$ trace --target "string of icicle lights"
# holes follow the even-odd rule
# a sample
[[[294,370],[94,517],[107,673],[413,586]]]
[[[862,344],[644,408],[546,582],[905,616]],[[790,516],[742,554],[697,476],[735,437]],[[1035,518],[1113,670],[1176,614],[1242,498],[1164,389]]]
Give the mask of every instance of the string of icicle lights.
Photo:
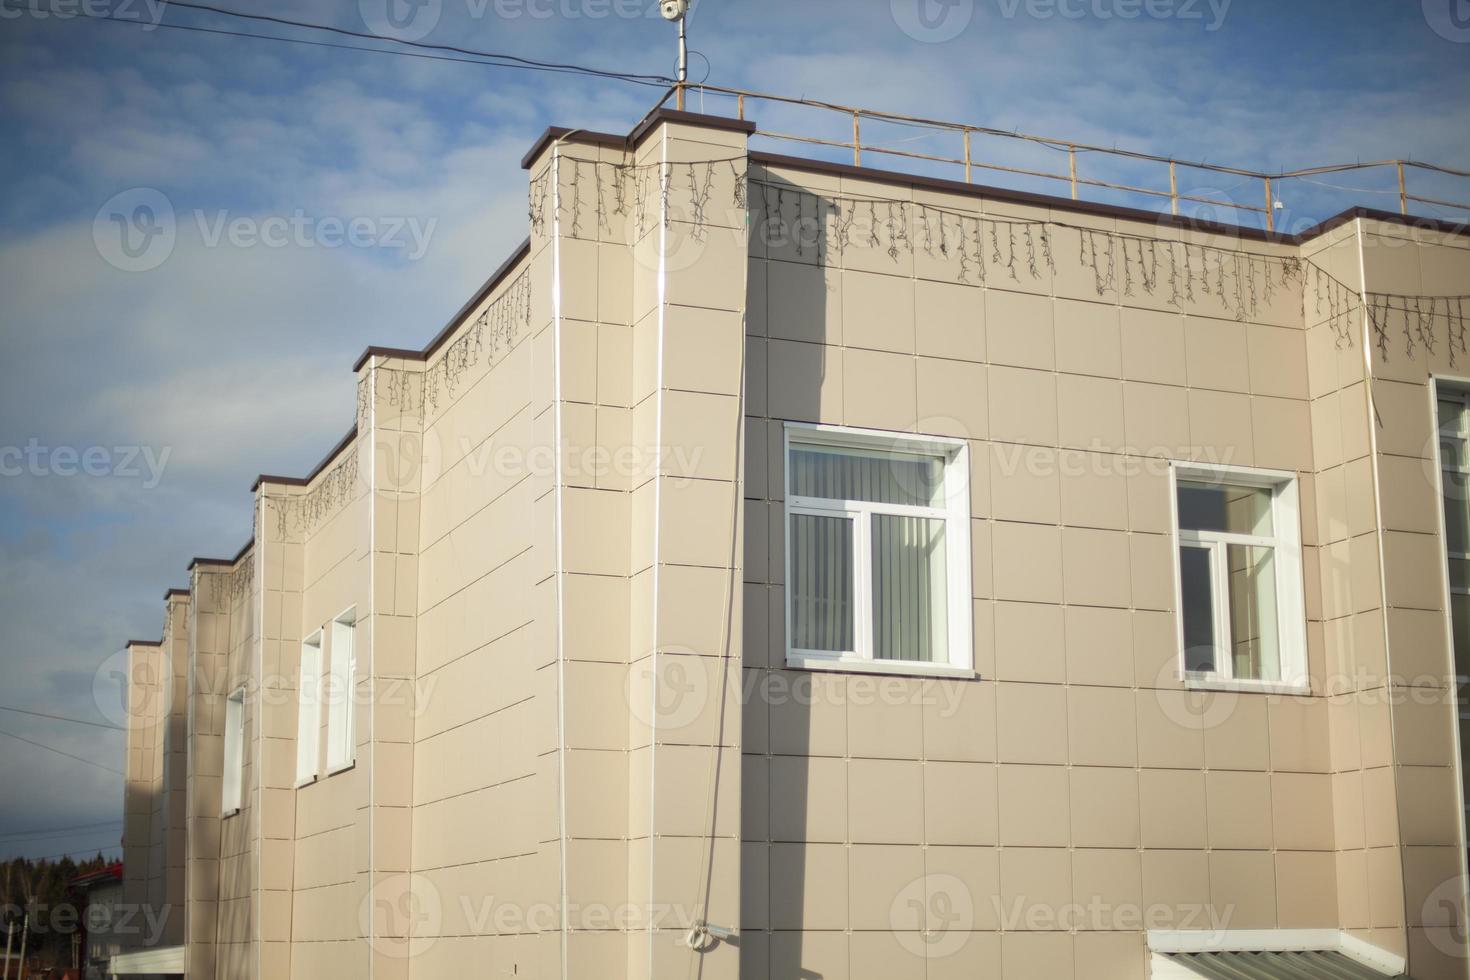
[[[549,164],[530,181],[528,214],[533,232],[543,235],[549,218],[553,176],[557,181],[557,214],[574,238],[582,236],[590,222],[606,232],[614,215],[629,219],[636,239],[672,217],[668,202],[676,188],[687,201],[688,212],[678,218],[698,241],[707,234],[716,176],[730,172],[731,206],[746,211],[753,220],[752,232],[820,263],[854,246],[885,251],[893,261],[921,252],[931,258],[955,262],[958,282],[986,287],[995,275],[1018,283],[1023,274],[1035,281],[1056,270],[1060,250],[1055,232],[1064,229],[1076,235],[1075,263],[1090,274],[1096,295],[1129,297],[1144,293],[1179,309],[1210,302],[1234,320],[1250,320],[1286,286],[1301,283],[1304,315],[1310,307],[1329,328],[1338,347],[1351,347],[1365,297],[1309,260],[1263,254],[1239,248],[1163,239],[1054,220],[984,215],[925,203],[817,192],[747,177],[738,157],[695,161],[624,164],[561,156],[556,170]],[[1444,342],[1452,365],[1467,351],[1467,296],[1410,296],[1368,292],[1365,298],[1373,343],[1383,361],[1390,357],[1390,333],[1402,334],[1407,357],[1420,347],[1432,353]]]

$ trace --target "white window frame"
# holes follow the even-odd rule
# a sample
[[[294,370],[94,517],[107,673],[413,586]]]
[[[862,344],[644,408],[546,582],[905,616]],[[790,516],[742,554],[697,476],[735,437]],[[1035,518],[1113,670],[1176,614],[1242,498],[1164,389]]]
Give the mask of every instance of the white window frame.
[[[1451,560],[1470,560],[1470,553],[1451,551],[1449,545],[1445,501],[1449,474],[1470,477],[1470,466],[1462,466],[1445,458],[1442,445],[1446,424],[1440,410],[1440,402],[1458,402],[1462,409],[1464,419],[1470,420],[1470,379],[1433,375],[1430,387],[1431,409],[1435,432],[1433,443],[1434,466],[1438,481],[1436,491],[1439,497],[1437,523],[1445,557],[1444,627],[1449,657],[1449,671],[1453,679],[1458,719],[1460,723],[1470,719],[1465,694],[1470,678],[1460,672],[1460,652],[1455,649],[1455,639],[1453,597],[1470,595],[1470,588],[1455,586],[1450,569]],[[1462,787],[1460,838],[1470,843],[1470,800],[1466,800]],[[1454,726],[1455,757],[1463,770],[1467,762],[1461,734],[1462,723]],[[1459,426],[1454,435],[1470,444],[1470,422]],[[1462,924],[1470,919],[1462,917]],[[1470,907],[1465,914],[1470,917]],[[1457,779],[1456,786],[1463,786]]]
[[[783,431],[785,603],[786,666],[799,669],[834,670],[890,674],[974,677],[973,665],[969,446],[966,440],[841,426],[786,422]],[[874,513],[945,520],[948,638],[949,662],[934,662],[874,659],[872,655],[872,613],[871,524]],[[855,650],[838,653],[794,648],[793,642],[792,533],[793,518],[797,516],[844,517],[854,522],[854,622]],[[900,453],[938,456],[944,459],[944,506],[926,507],[800,496],[790,493],[792,446],[874,453]]]
[[[1170,461],[1169,490],[1178,674],[1190,688],[1288,693],[1305,693],[1311,689],[1307,661],[1298,478],[1293,472],[1217,464]],[[1232,677],[1233,662],[1230,656],[1230,625],[1225,546],[1229,544],[1267,546],[1274,550],[1281,680],[1264,680]],[[1178,491],[1180,482],[1220,483],[1271,490],[1273,536],[1181,529],[1178,508]],[[1205,672],[1187,670],[1180,551],[1181,547],[1203,548],[1210,552],[1214,639],[1218,661],[1215,671]]]
[[[331,677],[327,702],[327,776],[353,768],[356,760],[355,702],[356,658],[356,607],[350,607],[331,621],[330,628],[329,668]]]
[[[243,684],[227,696],[225,704],[221,793],[221,816],[226,817],[239,813],[243,805],[244,789],[244,756],[245,688]]]
[[[321,774],[321,731],[323,631],[319,629],[302,642],[298,676],[297,758],[296,786],[301,787],[315,782]]]

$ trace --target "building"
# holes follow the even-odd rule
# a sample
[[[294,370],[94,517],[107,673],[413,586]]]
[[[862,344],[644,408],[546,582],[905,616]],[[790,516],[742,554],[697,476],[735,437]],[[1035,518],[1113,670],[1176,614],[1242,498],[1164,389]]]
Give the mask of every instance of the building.
[[[117,909],[123,901],[123,869],[119,861],[74,878],[68,884],[68,890],[78,898],[80,927],[77,934],[78,958],[82,980],[105,980],[109,975],[109,965],[112,958],[122,952],[123,944],[117,935],[118,931],[130,928],[133,923],[123,921]]]
[[[1470,657],[1463,583],[1470,237],[1453,225],[1357,209],[1296,236],[751,151],[749,122],[659,109],[626,136],[552,129],[528,151],[529,237],[423,351],[369,347],[357,363],[356,425],[307,477],[260,476],[253,489],[254,538],[232,559],[194,559],[187,591],[169,594],[163,644],[133,644],[133,657],[179,696],[145,702],[129,742],[128,888],[171,911],[164,955],[190,978],[527,976],[545,978],[1162,978],[1296,956],[1379,975],[1465,978],[1465,830],[1457,658]]]

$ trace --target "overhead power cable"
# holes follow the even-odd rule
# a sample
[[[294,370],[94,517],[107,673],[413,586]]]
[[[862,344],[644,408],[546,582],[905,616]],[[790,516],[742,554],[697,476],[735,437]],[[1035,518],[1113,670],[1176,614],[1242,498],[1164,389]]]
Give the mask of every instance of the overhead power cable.
[[[293,19],[234,11],[209,5],[170,0],[169,5],[248,20],[264,22],[419,49],[412,51],[331,42],[209,27],[161,22],[156,24],[112,15],[90,13],[80,9],[75,13],[81,19],[132,26],[185,31],[223,36],[282,42],[309,46],[477,65],[486,67],[581,75],[659,88],[664,88],[674,80],[666,76],[617,72],[569,63],[548,62],[507,54],[401,39]],[[26,5],[0,2],[0,7],[10,10],[27,10]],[[440,51],[446,54],[429,54],[424,51]]]
[[[110,723],[93,721],[17,708],[0,704],[0,711],[11,712],[36,717],[116,731],[124,731],[122,727]]]
[[[0,736],[7,736],[41,749],[60,755],[116,775],[125,775],[122,771],[95,761],[11,732],[0,729]]]

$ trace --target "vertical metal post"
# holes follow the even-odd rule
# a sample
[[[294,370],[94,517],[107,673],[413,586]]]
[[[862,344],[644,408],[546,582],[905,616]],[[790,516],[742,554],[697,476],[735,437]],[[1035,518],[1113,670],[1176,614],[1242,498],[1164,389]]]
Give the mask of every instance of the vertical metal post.
[[[687,18],[681,16],[678,22],[678,55],[676,108],[682,112],[685,108],[685,88],[687,84]]]
[[[963,131],[964,143],[965,183],[971,183],[971,132],[968,128]]]
[[[854,159],[854,166],[861,166],[860,123],[860,111],[854,110],[853,115],[852,124]]]
[[[1179,205],[1177,179],[1177,171],[1175,162],[1171,160],[1169,164],[1170,193],[1171,207],[1171,213],[1176,216],[1179,214]]]
[[[1071,193],[1071,199],[1078,200],[1077,168],[1076,159],[1076,147],[1069,144],[1068,150]]]
[[[1266,227],[1268,231],[1274,231],[1274,217],[1275,203],[1272,191],[1272,179],[1269,177],[1264,177],[1266,213]]]
[[[1407,198],[1405,168],[1403,162],[1396,163],[1398,180],[1400,203],[1400,212],[1405,215],[1408,213],[1407,208]]]

